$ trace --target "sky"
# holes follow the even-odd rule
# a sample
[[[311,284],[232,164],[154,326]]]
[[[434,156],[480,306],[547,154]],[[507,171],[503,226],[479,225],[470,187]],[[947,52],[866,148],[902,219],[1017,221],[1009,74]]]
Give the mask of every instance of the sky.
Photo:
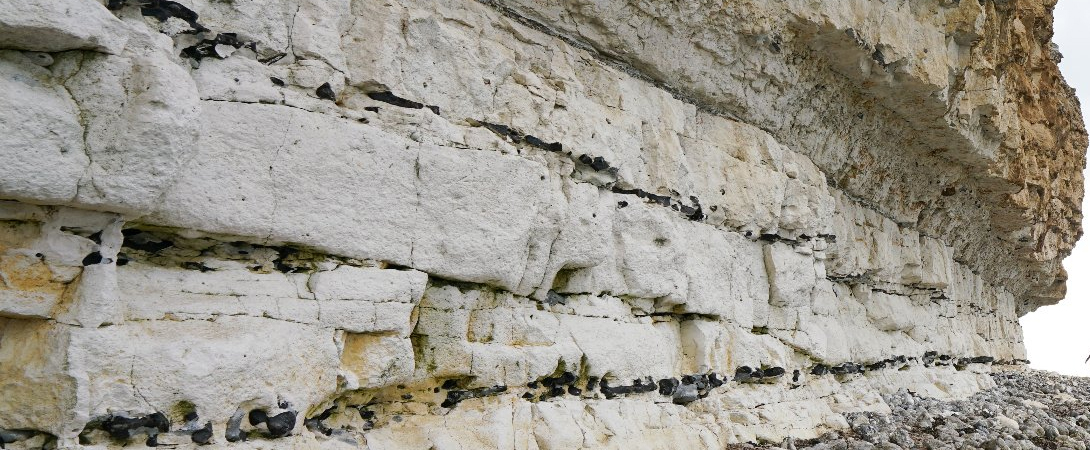
[[[1071,256],[1064,260],[1064,265],[1069,274],[1067,298],[1056,305],[1044,307],[1021,318],[1030,367],[1053,371],[1069,375],[1090,376],[1090,365],[1083,362],[1090,354],[1090,238],[1084,237],[1076,246]],[[1090,46],[1090,0],[1060,0],[1055,11],[1055,40],[1064,56],[1059,66],[1068,84],[1075,88],[1083,106],[1084,114],[1090,114]],[[1084,200],[1083,211],[1090,216],[1090,202]],[[1083,226],[1084,230],[1090,231],[1090,221],[1084,219]],[[1090,172],[1084,172],[1089,179]]]

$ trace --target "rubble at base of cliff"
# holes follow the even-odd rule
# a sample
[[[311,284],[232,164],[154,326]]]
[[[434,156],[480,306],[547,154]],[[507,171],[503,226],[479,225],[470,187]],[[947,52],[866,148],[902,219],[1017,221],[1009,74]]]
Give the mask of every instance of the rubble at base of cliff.
[[[893,411],[888,415],[867,412],[848,414],[851,430],[826,433],[816,440],[798,441],[788,440],[778,445],[739,444],[730,450],[746,450],[764,448],[828,450],[915,449],[939,450],[970,449],[1003,450],[1053,449],[1084,450],[1090,447],[1090,378],[1059,375],[1052,372],[1032,370],[998,372],[992,375],[997,387],[983,391],[964,400],[942,401],[920,396],[905,389],[883,397]]]

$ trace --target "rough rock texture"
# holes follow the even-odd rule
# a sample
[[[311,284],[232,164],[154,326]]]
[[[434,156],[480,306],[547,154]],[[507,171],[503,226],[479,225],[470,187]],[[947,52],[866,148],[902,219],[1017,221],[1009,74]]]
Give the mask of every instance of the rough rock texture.
[[[993,385],[992,366],[1024,364],[1018,316],[1064,296],[1061,262],[1079,235],[1086,138],[1077,101],[1058,73],[1051,37],[1051,1],[777,1],[269,0],[8,1],[0,5],[0,348],[0,441],[9,448],[111,448],[148,445],[307,448],[437,449],[720,448],[733,443],[812,439],[873,413],[890,413],[902,389],[942,400],[964,398]]]
[[[1011,372],[999,372],[992,374],[997,386],[963,400],[941,401],[908,391],[882,396],[893,411],[888,414],[865,412],[848,414],[851,429],[843,432],[832,431],[812,440],[786,439],[778,445],[736,445],[732,450],[779,449],[842,450],[905,449],[951,450],[956,449],[1020,450],[1045,449],[1085,450],[1090,442],[1090,378],[1062,376],[1053,373],[1026,370]]]

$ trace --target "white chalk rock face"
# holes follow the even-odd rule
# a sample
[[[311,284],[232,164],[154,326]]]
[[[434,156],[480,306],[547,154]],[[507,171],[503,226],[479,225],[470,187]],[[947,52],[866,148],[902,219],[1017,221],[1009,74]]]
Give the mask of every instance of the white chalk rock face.
[[[1086,131],[1046,44],[1051,31],[1047,6],[1032,1],[935,3],[766,1],[689,4],[619,0],[569,2],[441,0],[175,1],[9,1],[0,7],[0,305],[0,442],[7,448],[113,449],[142,446],[331,449],[721,449],[737,443],[808,439],[848,427],[849,413],[890,411],[882,396],[903,389],[944,399],[962,398],[993,386],[990,371],[1026,364],[1018,316],[1063,297],[1065,275],[1060,264],[1078,235]]]
[[[83,139],[84,130],[80,118],[80,111],[70,95],[53,77],[49,69],[37,65],[33,55],[7,50],[0,52],[0,89],[7,93],[0,100],[0,123],[4,123],[5,131],[0,138],[0,191],[7,198],[49,203],[62,203],[71,201],[76,195],[78,183],[89,162]]]
[[[45,52],[57,52],[69,50],[90,50],[112,54],[120,53],[128,38],[129,29],[99,2],[86,0],[5,0],[0,6],[0,48]]]
[[[80,107],[82,121],[86,126],[85,145],[90,164],[80,183],[78,203],[109,209],[144,213],[153,208],[184,165],[196,151],[200,108],[195,84],[174,58],[172,41],[159,34],[134,34],[124,52],[118,55],[86,54],[65,55],[59,69],[69,73],[64,85]]]

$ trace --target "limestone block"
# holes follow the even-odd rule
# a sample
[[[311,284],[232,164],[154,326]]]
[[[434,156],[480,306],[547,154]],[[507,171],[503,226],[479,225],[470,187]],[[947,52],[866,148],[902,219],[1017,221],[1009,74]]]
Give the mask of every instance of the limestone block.
[[[19,318],[35,318],[44,319],[52,317],[54,309],[61,301],[65,290],[81,269],[77,266],[66,265],[59,261],[50,263],[45,254],[34,248],[35,241],[41,242],[43,224],[35,222],[3,222],[0,226],[0,281],[0,316]],[[83,240],[65,240],[77,244],[91,244]],[[66,234],[60,235],[74,237]]]
[[[93,50],[113,54],[120,53],[126,42],[128,28],[99,2],[78,0],[6,0],[0,7],[0,47],[43,52],[56,52],[79,49]]]
[[[732,368],[727,363],[728,334],[724,332],[722,325],[715,322],[699,320],[690,320],[682,323],[680,329],[682,350],[685,357],[685,365],[683,370],[687,373],[706,373],[710,372],[731,373]]]
[[[276,103],[282,101],[284,96],[270,80],[270,76],[277,76],[275,69],[270,68],[253,59],[240,57],[230,57],[226,59],[205,58],[201,61],[199,69],[191,71],[193,78],[202,100],[233,101],[248,103]]]
[[[535,252],[534,248],[544,248],[555,239],[557,230],[544,213],[549,198],[545,167],[521,158],[478,152],[454,152],[447,148],[427,147],[420,150],[416,162],[418,173],[418,207],[416,221],[409,225],[414,231],[412,266],[429,273],[516,290],[528,266],[535,266],[529,257],[547,258],[547,252]],[[541,280],[543,273],[532,277]]]
[[[81,410],[86,400],[77,384],[79,379],[68,375],[70,327],[54,322],[39,320],[23,320],[0,318],[0,337],[5,343],[0,349],[0,392],[7,400],[0,403],[0,419],[8,429],[22,429],[43,430],[56,435],[74,436],[82,428],[81,420],[86,420],[86,412]]]
[[[568,309],[561,311],[567,313],[572,313],[579,316],[612,318],[621,320],[630,319],[633,314],[634,305],[632,300],[627,301],[621,298],[605,295],[600,296],[594,295],[567,295],[565,305]],[[552,311],[558,311],[558,308],[554,307]]]
[[[587,375],[599,377],[610,375],[626,382],[632,379],[649,376],[657,379],[670,376],[676,372],[679,361],[681,345],[678,334],[674,331],[648,324],[624,323],[609,319],[590,318],[575,316],[561,316],[560,320],[561,326],[569,332],[586,359]]]
[[[145,213],[152,209],[175,176],[196,152],[200,113],[198,91],[192,79],[173,57],[173,43],[164,35],[144,31],[134,34],[124,52],[117,55],[68,54],[57,63],[66,75],[64,84],[79,106],[86,129],[86,153],[90,160],[88,171],[80,182],[78,203],[119,211],[134,211]],[[125,89],[129,85],[139,85],[141,89]]]
[[[0,99],[0,121],[8,131],[0,135],[0,197],[48,203],[59,203],[69,201],[75,196],[78,182],[88,164],[88,157],[84,149],[83,128],[80,122],[80,111],[68,93],[54,82],[48,69],[32,64],[30,58],[18,52],[0,50],[0,89],[8,93]],[[24,2],[12,1],[10,7]]]
[[[397,449],[434,448],[439,449],[455,449],[464,445],[482,448],[509,450],[528,448],[532,438],[528,435],[533,426],[529,402],[487,398],[468,400],[466,407],[458,408],[441,418],[436,416],[408,417],[401,421],[367,434],[367,443],[370,448]]]
[[[412,344],[409,340],[392,336],[351,333],[346,333],[340,359],[340,368],[356,377],[356,383],[349,383],[355,388],[369,388],[387,386],[408,380],[413,374],[415,361]]]
[[[137,308],[147,308],[151,307],[166,308],[163,312],[170,312],[171,303],[160,301],[154,297],[158,294],[205,296],[212,298],[241,297],[245,296],[255,298],[297,298],[298,292],[289,275],[278,273],[257,273],[244,268],[227,268],[204,272],[177,267],[172,268],[155,266],[147,263],[135,262],[122,267],[119,271],[119,285],[125,294],[132,299],[131,306]]]
[[[415,303],[419,302],[424,293],[427,278],[427,274],[417,271],[386,270],[374,268],[364,268],[342,265],[330,271],[321,271],[312,275],[308,281],[308,287],[318,300],[353,300],[357,301]]]
[[[334,331],[284,321],[245,317],[221,317],[215,320],[133,322],[112,327],[72,330],[69,345],[69,372],[86,383],[79,393],[80,408],[76,411],[93,417],[107,414],[112,411],[131,411],[136,412],[169,411],[177,402],[187,401],[195,406],[202,419],[213,421],[221,429],[238,408],[274,407],[284,400],[300,410],[322,401],[336,389],[336,370],[340,363],[340,350],[334,341]],[[172,386],[165,390],[154,386]]]
[[[308,0],[298,4],[291,26],[291,53],[302,59],[315,59],[323,61],[342,73],[347,67],[342,49],[341,37],[344,36],[352,19],[349,0]]]
[[[627,286],[626,293],[639,297],[652,298],[665,297],[665,301],[675,304],[682,303],[687,296],[688,277],[682,270],[684,258],[681,248],[683,236],[679,234],[676,223],[667,210],[633,200],[629,206],[618,210],[615,215],[614,231],[620,258],[618,266]]]
[[[680,225],[682,252],[685,256],[683,268],[688,277],[687,297],[684,304],[677,307],[681,311],[716,316],[739,323],[743,328],[752,328],[755,304],[766,305],[769,300],[769,286],[768,276],[762,266],[754,263],[763,259],[761,245],[748,240],[736,233],[727,233],[704,224],[686,223]]]
[[[888,294],[880,292],[866,292],[861,290],[856,292],[856,296],[860,299],[867,311],[867,315],[871,322],[879,329],[885,331],[911,330],[915,325],[918,315],[909,298],[902,296]]]
[[[798,308],[811,305],[812,295],[817,281],[813,258],[799,253],[787,245],[779,242],[764,246],[764,257],[765,265],[771,287],[769,298],[769,303],[777,307]]]
[[[720,188],[720,196],[711,203],[722,210],[723,220],[728,226],[750,230],[758,234],[768,233],[775,234],[778,230],[778,218],[781,211],[785,194],[787,177],[783,174],[767,168],[736,160],[728,160],[724,176],[731,183]]]
[[[548,266],[544,270],[544,278],[537,284],[538,290],[534,297],[543,298],[554,285],[556,274],[563,270],[570,270],[597,266],[604,263],[607,258],[611,257],[613,225],[613,217],[616,201],[611,193],[588,184],[569,182],[565,184],[563,191],[567,197],[567,216],[560,226],[559,234],[549,250]]]
[[[542,450],[572,450],[582,448],[584,444],[584,434],[570,432],[581,428],[581,424],[576,420],[576,415],[569,405],[549,402],[541,402],[533,405],[533,415],[537,419],[533,425],[537,446]]]
[[[415,335],[416,345],[419,349],[420,358],[417,364],[419,376],[429,376],[437,378],[458,378],[472,375],[474,348],[464,337],[450,337],[435,335]]]
[[[922,262],[920,284],[925,287],[946,288],[950,282],[953,259],[953,250],[936,239],[924,237],[920,239]]]

